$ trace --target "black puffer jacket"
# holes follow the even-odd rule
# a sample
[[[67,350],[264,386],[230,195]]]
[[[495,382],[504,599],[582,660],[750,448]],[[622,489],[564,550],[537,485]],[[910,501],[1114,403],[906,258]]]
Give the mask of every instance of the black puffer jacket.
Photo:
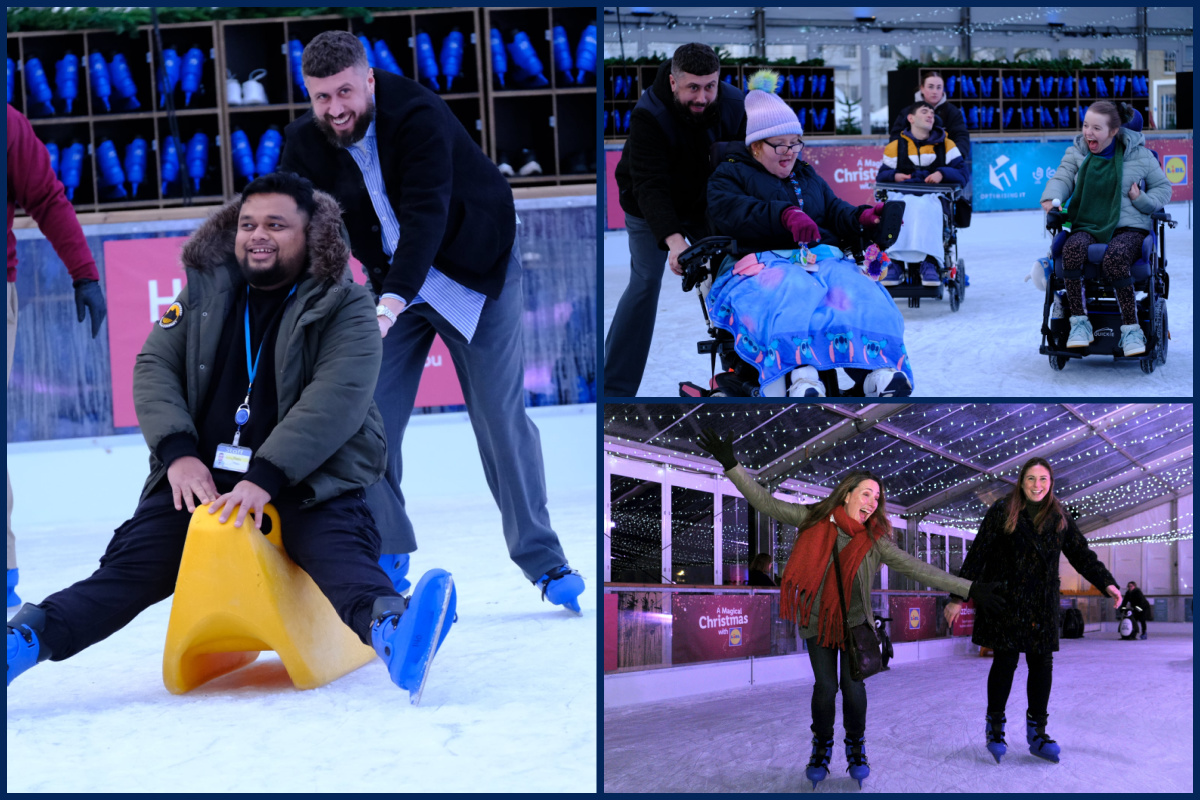
[[[1057,533],[1055,518],[1051,516],[1041,532],[1035,532],[1032,517],[1022,509],[1016,530],[1010,535],[1003,530],[1008,501],[1007,497],[994,503],[986,514],[977,537],[972,543],[960,571],[960,577],[975,581],[1004,581],[1008,608],[998,615],[977,611],[972,642],[996,650],[1013,650],[1021,652],[1048,653],[1059,650],[1059,562],[1061,553],[1084,578],[1102,591],[1117,582],[1088,546],[1087,541],[1069,517],[1065,531]]]
[[[714,235],[733,236],[737,241],[739,254],[775,249],[793,249],[796,244],[790,232],[781,222],[781,216],[786,207],[799,205],[791,181],[773,176],[743,146],[730,150],[725,162],[719,164],[708,184],[708,208],[711,228]],[[822,243],[845,248],[856,242],[862,230],[858,218],[861,209],[838,198],[810,164],[797,160],[792,173],[800,184],[804,212],[816,222],[820,230]]]

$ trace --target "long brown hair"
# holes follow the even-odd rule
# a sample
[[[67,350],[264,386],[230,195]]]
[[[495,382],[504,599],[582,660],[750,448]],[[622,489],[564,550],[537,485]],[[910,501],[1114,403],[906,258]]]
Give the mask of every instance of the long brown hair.
[[[1054,494],[1054,474],[1051,465],[1043,458],[1035,457],[1025,462],[1020,471],[1016,485],[1008,498],[1007,511],[1004,527],[1005,532],[1011,534],[1015,532],[1021,511],[1025,506],[1026,498],[1023,488],[1023,480],[1030,469],[1035,466],[1042,466],[1048,471],[1050,478],[1050,487],[1041,509],[1033,520],[1035,531],[1040,532],[1047,521],[1053,515],[1057,515],[1056,532],[1062,533],[1067,527],[1067,513]]]
[[[870,471],[853,471],[844,477],[829,496],[820,501],[812,507],[812,518],[814,522],[824,521],[835,509],[843,504],[847,496],[866,480],[873,480],[879,487],[879,496],[877,508],[867,520],[865,526],[872,539],[876,540],[891,533],[891,524],[887,517],[885,492],[882,480]]]

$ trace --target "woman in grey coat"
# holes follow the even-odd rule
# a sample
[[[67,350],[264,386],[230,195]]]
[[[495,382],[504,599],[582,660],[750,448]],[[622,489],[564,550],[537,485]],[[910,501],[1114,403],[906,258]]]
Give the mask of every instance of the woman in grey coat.
[[[1145,145],[1142,133],[1122,127],[1135,113],[1128,104],[1099,101],[1090,106],[1084,117],[1083,131],[1067,149],[1055,174],[1047,183],[1041,197],[1042,209],[1049,212],[1055,199],[1065,205],[1072,232],[1062,247],[1070,322],[1067,348],[1086,348],[1094,339],[1092,327],[1083,307],[1083,287],[1078,272],[1086,262],[1088,246],[1098,243],[1109,244],[1101,265],[1106,279],[1113,285],[1122,317],[1119,346],[1127,357],[1145,353],[1146,339],[1138,323],[1130,268],[1141,254],[1143,241],[1152,228],[1151,214],[1164,207],[1171,197],[1171,187],[1155,155]]]
[[[832,750],[836,695],[839,687],[838,656],[841,650],[841,678],[846,754],[850,776],[860,784],[870,773],[865,753],[866,683],[851,679],[845,646],[843,619],[836,576],[840,575],[850,628],[865,623],[874,627],[869,588],[882,563],[921,583],[973,598],[977,605],[1000,612],[1005,604],[994,583],[972,582],[951,575],[905,553],[892,543],[882,482],[869,472],[852,472],[844,478],[827,498],[811,506],[777,500],[738,464],[731,439],[721,439],[711,430],[705,430],[697,444],[722,464],[729,479],[756,510],[800,530],[781,579],[781,616],[797,623],[808,650],[815,680],[812,701],[812,754],[805,773],[814,786],[828,776]],[[832,569],[835,542],[841,569]]]

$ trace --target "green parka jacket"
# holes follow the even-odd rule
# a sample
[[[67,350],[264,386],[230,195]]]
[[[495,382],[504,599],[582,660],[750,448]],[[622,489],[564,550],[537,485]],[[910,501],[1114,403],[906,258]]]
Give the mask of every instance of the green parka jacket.
[[[285,473],[289,486],[299,487],[306,507],[374,483],[384,474],[386,453],[383,422],[372,398],[383,355],[373,299],[366,288],[353,282],[338,204],[327,194],[316,192],[318,208],[307,228],[308,269],[282,319],[275,345],[275,375],[278,409],[277,425],[255,453]],[[222,331],[237,297],[247,286],[233,255],[241,202],[237,199],[218,210],[198,228],[181,252],[188,283],[176,300],[178,321],[168,327],[156,323],[136,361],[133,379],[135,409],[143,435],[150,448],[150,473],[142,493],[144,499],[166,474],[166,467],[157,456],[158,446],[167,437],[182,431],[199,440],[195,422],[207,395]]]
[[[969,594],[971,582],[947,573],[912,556],[896,547],[888,537],[879,538],[867,553],[860,565],[847,598],[847,617],[851,628],[866,622],[874,626],[874,618],[871,612],[870,591],[874,578],[882,563],[923,584],[964,596]],[[812,507],[780,500],[755,481],[743,467],[737,465],[724,473],[754,509],[784,523],[797,527],[801,533],[817,521],[812,518]],[[817,597],[812,605],[809,621],[798,621],[800,638],[808,639],[817,635],[821,598]],[[839,529],[837,540],[840,549],[850,544],[850,536]],[[825,568],[826,574],[832,562],[832,550]]]

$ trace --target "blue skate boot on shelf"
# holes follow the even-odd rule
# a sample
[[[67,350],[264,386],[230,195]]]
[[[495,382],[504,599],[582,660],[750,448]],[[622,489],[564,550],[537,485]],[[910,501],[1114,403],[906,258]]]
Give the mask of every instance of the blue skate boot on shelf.
[[[443,39],[440,55],[440,63],[441,73],[445,78],[445,88],[447,92],[451,91],[454,79],[460,76],[462,72],[463,48],[463,33],[457,28],[453,28],[449,34]]]
[[[160,108],[165,108],[168,97],[173,94],[180,80],[181,60],[175,48],[166,48],[162,53],[162,69],[160,73],[159,91],[160,101]]]
[[[1058,744],[1046,734],[1046,726],[1048,715],[1036,717],[1027,712],[1027,739],[1030,753],[1038,757],[1056,763],[1060,761],[1059,757],[1061,750]]]
[[[19,581],[19,568],[7,569],[7,607],[11,609],[20,605],[22,601],[15,591]]]
[[[383,39],[378,39],[374,44],[374,50],[376,61],[381,69],[403,76],[404,73],[386,43]]]
[[[869,776],[870,770],[865,751],[865,741],[863,737],[855,739],[848,738],[844,739],[846,756],[848,763],[848,771],[852,779],[858,782],[860,789],[864,780]]]
[[[115,53],[112,58],[110,70],[113,89],[115,94],[121,101],[126,111],[132,111],[140,108],[140,103],[136,97],[137,87],[128,64],[123,54]]]
[[[39,635],[45,628],[45,611],[35,606],[27,604],[7,623],[7,649],[8,655],[7,678],[8,686],[18,676],[36,664],[48,658],[51,653],[39,642]]]
[[[363,34],[358,34],[357,38],[364,48],[369,68],[373,69],[379,66],[376,55],[374,51],[371,43],[367,36]]]
[[[61,154],[61,180],[65,188],[67,198],[73,201],[73,194],[80,184],[82,176],[82,168],[84,157],[84,147],[82,143],[74,142]]]
[[[1006,743],[1004,737],[1006,718],[1004,713],[990,714],[985,716],[985,732],[987,736],[987,748],[998,764],[1007,751]]]
[[[812,754],[805,771],[806,778],[812,782],[813,789],[817,788],[817,784],[828,777],[833,744],[833,738],[824,739],[814,735],[812,741]]]
[[[144,138],[136,137],[127,147],[125,152],[124,169],[127,179],[131,186],[131,194],[136,198],[140,184],[144,182],[148,155],[148,146]]]
[[[418,583],[411,597],[384,597],[376,600],[372,612],[374,619],[371,630],[372,645],[386,665],[393,683],[410,692],[410,703],[418,705],[434,657],[456,618],[456,591],[451,574],[439,568],[426,573]]]
[[[167,136],[164,141],[162,164],[162,195],[167,195],[170,184],[178,180],[180,167],[177,144],[172,136]]]
[[[383,554],[379,560],[379,564],[393,585],[397,594],[403,594],[412,586],[406,577],[410,566],[410,554]]]
[[[577,598],[583,593],[585,586],[584,581],[577,571],[572,569],[567,563],[541,576],[535,583],[542,591],[542,601],[549,599],[553,604],[562,606],[578,615],[582,615],[582,611]]]
[[[255,176],[255,158],[247,135],[242,129],[234,128],[230,137],[232,148],[232,160],[237,173],[249,181],[253,180]]]
[[[307,89],[303,81],[302,62],[304,46],[299,39],[290,39],[288,45],[288,56],[294,84],[297,90],[304,100],[309,100],[309,95]]]
[[[77,56],[69,52],[55,65],[55,85],[57,97],[64,102],[65,112],[71,114],[74,100],[78,97],[78,76],[79,60]]]
[[[418,70],[419,78],[426,83],[428,87],[436,92],[441,90],[438,80],[439,74],[436,57],[430,35],[422,30],[415,38]]]
[[[89,77],[93,93],[104,106],[105,111],[108,112],[112,110],[110,99],[112,92],[112,83],[108,65],[101,52],[95,51],[90,54],[88,59]]]
[[[255,163],[258,175],[265,175],[275,171],[280,157],[282,144],[282,135],[276,126],[271,126],[261,137],[255,153]]]
[[[185,95],[185,107],[189,106],[193,95],[198,94],[202,86],[203,74],[204,52],[197,47],[192,47],[186,53],[181,64],[180,81],[181,87]]]
[[[575,53],[576,83],[583,85],[589,73],[593,75],[596,71],[597,39],[597,31],[596,24],[592,21],[583,31]]]
[[[554,26],[552,30],[552,40],[555,71],[563,75],[566,84],[574,84],[575,80],[571,73],[573,62],[567,34],[563,26]]]
[[[51,116],[56,113],[52,102],[53,94],[43,66],[38,58],[28,58],[24,64],[25,78],[29,103],[28,109],[32,115]]]
[[[505,77],[507,70],[507,58],[504,43],[500,31],[495,28],[491,28],[489,38],[492,57],[492,71],[498,80],[500,88],[505,88]]]
[[[201,183],[207,173],[208,165],[208,136],[203,132],[196,132],[188,143],[186,151],[186,165],[188,176],[193,180],[195,193],[199,194],[201,190]]]

